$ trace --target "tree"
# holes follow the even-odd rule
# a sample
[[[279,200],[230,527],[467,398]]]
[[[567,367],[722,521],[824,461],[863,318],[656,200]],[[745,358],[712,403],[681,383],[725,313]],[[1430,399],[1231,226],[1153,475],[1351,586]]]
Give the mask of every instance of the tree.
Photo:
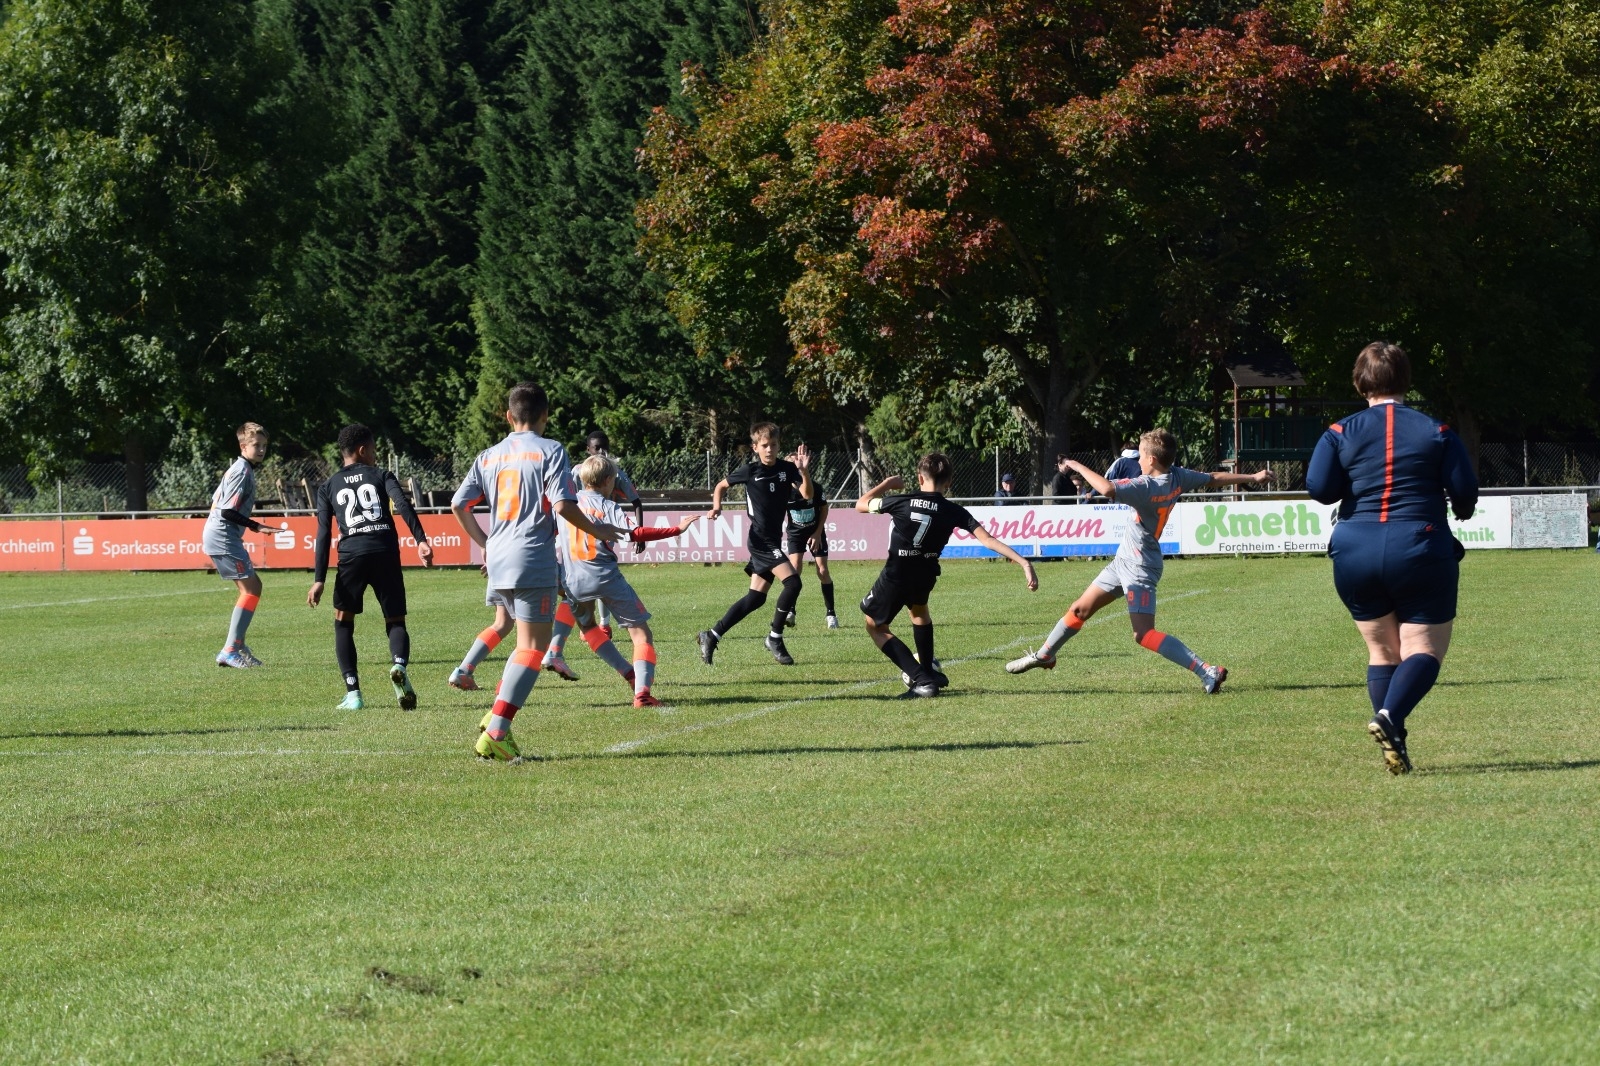
[[[296,294],[282,251],[298,237],[318,159],[317,138],[302,135],[305,109],[288,91],[289,57],[283,43],[257,31],[248,4],[124,3],[111,0],[18,0],[8,6],[0,36],[0,415],[36,470],[92,447],[122,452],[127,464],[131,507],[144,507],[145,459],[183,426],[216,433],[245,416],[292,423],[299,416],[296,387],[308,371],[292,340]]]
[[[1389,105],[1413,125],[1420,106],[1390,72],[1336,55],[1320,58],[1258,11],[1236,17],[1214,5],[900,0],[898,6],[860,0],[822,5],[780,4],[771,41],[716,86],[698,90],[697,126],[661,112],[644,149],[661,190],[641,207],[652,264],[674,284],[673,305],[706,356],[787,349],[799,387],[816,402],[837,402],[892,389],[911,396],[935,394],[951,381],[988,381],[996,357],[1010,365],[1013,402],[1041,436],[1040,459],[1070,449],[1075,411],[1106,369],[1189,380],[1266,319],[1286,266],[1267,224],[1295,214],[1300,184],[1287,180],[1298,171],[1340,164],[1319,154],[1323,142],[1373,145],[1360,131]]]
[[[505,386],[524,377],[546,383],[558,432],[578,435],[594,424],[604,425],[619,448],[636,450],[650,440],[673,444],[715,443],[726,434],[727,422],[785,408],[791,404],[781,377],[761,367],[727,368],[695,361],[677,324],[663,311],[660,287],[634,249],[640,235],[631,215],[634,202],[649,189],[634,157],[652,105],[671,106],[683,62],[709,65],[746,46],[752,30],[750,9],[742,0],[558,0],[527,13],[517,28],[519,59],[487,102],[482,153],[485,181],[478,222],[481,240],[474,312],[484,357],[471,444],[501,430]]]
[[[377,5],[351,0],[303,0],[284,13],[300,41],[309,88],[333,102],[341,157],[321,178],[321,209],[299,262],[302,271],[332,302],[321,343],[341,367],[335,400],[344,417],[362,420],[401,445],[418,444],[441,454],[451,451],[459,418],[474,392],[478,342],[472,320],[473,273],[478,255],[477,217],[484,176],[478,157],[482,97],[501,75],[512,15],[490,0],[403,0]]]

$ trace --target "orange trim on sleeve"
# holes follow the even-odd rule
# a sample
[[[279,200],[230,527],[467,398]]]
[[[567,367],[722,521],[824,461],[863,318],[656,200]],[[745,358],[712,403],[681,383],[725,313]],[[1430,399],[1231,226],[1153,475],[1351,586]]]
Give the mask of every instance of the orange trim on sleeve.
[[[1329,429],[1334,432],[1342,434],[1344,432],[1343,427],[1339,424],[1335,423],[1330,425]]]
[[[1386,405],[1385,455],[1384,476],[1384,489],[1381,502],[1379,522],[1387,522],[1393,488],[1394,432],[1395,405],[1391,403]]]

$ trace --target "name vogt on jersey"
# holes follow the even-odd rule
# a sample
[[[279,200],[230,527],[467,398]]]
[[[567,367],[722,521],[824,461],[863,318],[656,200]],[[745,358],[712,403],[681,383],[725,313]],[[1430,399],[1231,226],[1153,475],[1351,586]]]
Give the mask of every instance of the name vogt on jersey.
[[[377,489],[359,473],[338,475],[346,486],[357,486],[353,489],[348,487],[341,489],[336,496],[336,502],[341,506],[347,535],[363,534],[394,529],[392,521],[385,518]]]

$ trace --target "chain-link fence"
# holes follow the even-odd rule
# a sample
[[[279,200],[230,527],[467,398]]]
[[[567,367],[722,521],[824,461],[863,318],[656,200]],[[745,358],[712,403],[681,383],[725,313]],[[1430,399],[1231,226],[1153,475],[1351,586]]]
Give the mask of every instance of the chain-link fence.
[[[122,513],[130,509],[126,466],[82,463],[69,466],[59,478],[32,481],[24,467],[0,468],[0,513]],[[1570,445],[1532,442],[1480,446],[1480,481],[1486,488],[1600,486],[1600,444]],[[747,458],[744,453],[700,451],[618,459],[645,497],[706,500],[713,486]],[[1012,473],[1017,497],[1046,497],[1049,481],[1031,453],[1019,450],[959,449],[948,452],[956,473],[951,495],[971,499],[993,498],[1004,474]],[[880,447],[871,451],[823,450],[813,455],[812,475],[831,499],[851,499],[891,473],[914,481],[917,454],[906,448]],[[172,461],[146,467],[147,510],[204,513],[225,467],[205,460]],[[285,459],[271,457],[257,473],[260,510],[307,511],[313,508],[316,491],[332,472],[331,464],[320,458]],[[383,466],[394,470],[420,506],[445,507],[471,461],[469,457],[420,459],[397,454],[382,457]],[[1293,490],[1304,486],[1304,462],[1273,462],[1279,490]],[[1197,469],[1216,469],[1216,447],[1199,443],[1181,454],[1180,462]],[[1117,456],[1112,450],[1074,452],[1071,457],[1095,470],[1105,470]],[[1267,464],[1245,462],[1245,473]]]

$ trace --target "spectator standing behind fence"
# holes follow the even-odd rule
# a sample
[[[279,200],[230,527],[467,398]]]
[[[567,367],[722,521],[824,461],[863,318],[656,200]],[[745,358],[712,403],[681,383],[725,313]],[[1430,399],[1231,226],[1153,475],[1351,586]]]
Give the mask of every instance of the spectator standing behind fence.
[[[1319,440],[1306,471],[1308,493],[1322,504],[1339,504],[1339,520],[1329,540],[1334,584],[1369,649],[1367,685],[1374,716],[1367,729],[1383,751],[1386,767],[1395,775],[1412,770],[1406,747],[1406,718],[1433,687],[1450,642],[1457,605],[1459,561],[1465,553],[1447,525],[1446,496],[1458,520],[1472,517],[1480,489],[1464,445],[1448,427],[1404,404],[1412,373],[1406,353],[1396,345],[1376,341],[1361,351],[1354,365],[1353,384],[1370,406],[1331,426]]]
[[[1142,472],[1139,461],[1138,441],[1124,441],[1121,453],[1106,471],[1105,477],[1108,482],[1139,477]]]
[[[1093,490],[1077,472],[1072,472],[1071,477],[1073,491],[1071,502],[1075,504],[1089,503],[1096,497]]]
[[[1064,454],[1056,454],[1056,472],[1049,483],[1047,495],[1053,499],[1058,499],[1070,497],[1074,491],[1071,478],[1071,470],[1068,457]]]
[[[1008,472],[1001,475],[999,486],[995,494],[994,501],[994,506],[1002,506],[1015,504],[1017,495],[1014,474]]]

